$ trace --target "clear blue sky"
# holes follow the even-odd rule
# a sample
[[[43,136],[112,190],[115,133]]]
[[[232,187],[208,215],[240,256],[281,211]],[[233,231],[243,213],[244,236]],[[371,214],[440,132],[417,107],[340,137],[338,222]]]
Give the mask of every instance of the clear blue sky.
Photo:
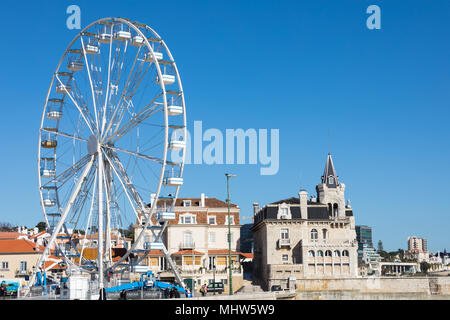
[[[1,122],[0,131],[2,139],[0,221],[32,226],[43,219],[39,204],[37,184],[37,144],[41,112],[52,73],[66,47],[78,31],[66,29],[66,7],[72,3],[81,6],[82,27],[100,17],[124,17],[149,24],[163,37],[174,55],[182,77],[188,112],[188,123],[191,127],[194,120],[203,120],[203,128],[263,128],[280,130],[280,169],[277,175],[261,176],[257,165],[187,165],[181,196],[198,196],[204,191],[209,197],[226,198],[225,171],[237,174],[231,185],[231,200],[241,206],[241,216],[251,216],[253,201],[262,205],[298,194],[300,186],[313,193],[323,171],[328,150],[328,131],[331,135],[331,149],[338,174],[347,187],[347,197],[351,199],[357,223],[373,226],[375,243],[381,238],[386,249],[406,248],[407,236],[414,235],[427,238],[431,250],[450,248],[450,151],[449,147],[450,129],[450,1],[355,1],[233,1],[216,1],[4,1],[0,24],[3,36],[0,54]],[[368,30],[366,9],[371,3],[381,6],[381,30]]]

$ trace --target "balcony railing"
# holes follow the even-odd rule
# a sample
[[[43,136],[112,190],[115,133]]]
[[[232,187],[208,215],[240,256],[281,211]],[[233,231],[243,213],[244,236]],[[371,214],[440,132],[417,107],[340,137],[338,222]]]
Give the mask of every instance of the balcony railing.
[[[180,243],[179,248],[182,249],[194,249],[195,247],[195,243],[192,241],[184,241]]]
[[[280,238],[278,241],[278,246],[281,247],[290,247],[291,245],[291,241],[288,237],[288,239],[284,239]]]
[[[16,270],[16,275],[28,275],[32,272],[26,270]]]

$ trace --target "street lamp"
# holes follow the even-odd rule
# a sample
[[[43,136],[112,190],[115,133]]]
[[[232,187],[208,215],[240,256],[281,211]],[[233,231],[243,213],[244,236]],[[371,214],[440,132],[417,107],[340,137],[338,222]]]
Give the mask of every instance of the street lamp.
[[[236,177],[236,175],[226,173],[227,181],[227,197],[228,217],[228,234],[229,254],[229,264],[228,262],[229,270],[229,294],[231,295],[233,294],[232,287],[232,270],[231,249],[231,240],[230,215],[230,205],[229,184],[229,178],[234,177]]]

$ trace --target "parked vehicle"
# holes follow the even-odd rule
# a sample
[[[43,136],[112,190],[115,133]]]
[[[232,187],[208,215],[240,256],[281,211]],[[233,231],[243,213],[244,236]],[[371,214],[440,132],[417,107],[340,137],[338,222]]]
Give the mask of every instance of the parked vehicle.
[[[216,283],[211,283],[207,285],[207,293],[214,292],[218,292],[216,293],[222,294],[224,291],[224,286],[222,282],[214,282]]]
[[[282,291],[282,289],[280,285],[274,285],[271,287],[271,291]]]

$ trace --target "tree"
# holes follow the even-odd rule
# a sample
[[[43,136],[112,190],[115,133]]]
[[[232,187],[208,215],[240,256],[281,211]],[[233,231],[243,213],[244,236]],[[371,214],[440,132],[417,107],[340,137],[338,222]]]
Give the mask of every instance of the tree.
[[[41,221],[42,222],[40,222],[34,227],[37,227],[39,231],[40,232],[46,230],[46,223]]]
[[[0,231],[3,232],[10,232],[15,230],[15,228],[11,223],[1,222],[0,223]]]
[[[425,273],[426,274],[427,274],[429,269],[430,269],[431,265],[428,262],[424,261],[420,263],[420,265],[421,271]]]

